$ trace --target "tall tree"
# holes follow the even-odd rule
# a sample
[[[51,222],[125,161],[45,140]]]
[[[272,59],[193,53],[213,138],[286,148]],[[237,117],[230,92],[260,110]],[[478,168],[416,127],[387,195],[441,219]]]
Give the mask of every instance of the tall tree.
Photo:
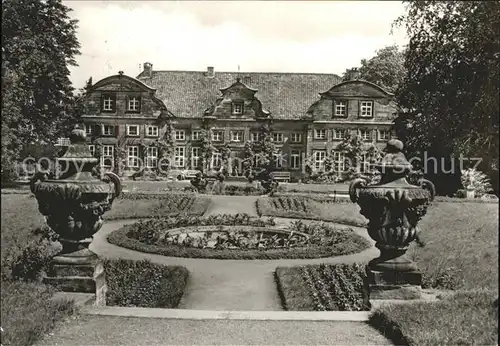
[[[3,98],[2,107],[2,134],[7,136],[2,136],[2,158],[5,153],[11,160],[17,159],[23,146],[32,143],[50,143],[62,134],[66,134],[74,122],[74,105],[73,88],[69,79],[69,66],[76,66],[75,56],[79,54],[79,43],[76,36],[77,22],[68,16],[70,9],[63,5],[60,0],[2,0],[2,54],[3,58],[2,75]]]
[[[378,85],[389,91],[394,93],[402,82],[406,74],[406,71],[404,65],[404,52],[396,45],[392,45],[383,48],[377,51],[375,56],[370,59],[361,59],[361,66],[359,69],[360,77],[365,80],[369,81]]]
[[[479,157],[483,160],[482,169],[494,177],[498,176],[499,79],[500,37],[500,1],[405,1],[407,5],[406,12],[395,24],[405,26],[410,39],[409,46],[405,53],[405,67],[408,73],[397,95],[398,103],[404,110],[397,122],[397,130],[409,148],[416,152],[430,150],[441,155],[460,154],[469,157]]]

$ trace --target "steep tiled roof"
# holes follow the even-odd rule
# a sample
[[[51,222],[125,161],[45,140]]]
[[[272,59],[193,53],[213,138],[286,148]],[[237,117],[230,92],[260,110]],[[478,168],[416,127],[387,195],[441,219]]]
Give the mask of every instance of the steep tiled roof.
[[[334,74],[290,73],[255,73],[215,72],[213,77],[208,77],[204,71],[153,71],[150,78],[143,71],[137,78],[146,84],[157,89],[155,96],[162,100],[170,111],[177,117],[201,117],[206,109],[212,105],[221,94],[220,89],[226,88],[235,82],[237,77],[241,77],[241,81],[247,86],[258,90],[255,95],[262,103],[262,107],[271,112],[273,118],[290,119],[299,119],[307,116],[306,112],[311,105],[320,98],[319,94],[330,89],[335,85],[341,82],[341,78]]]

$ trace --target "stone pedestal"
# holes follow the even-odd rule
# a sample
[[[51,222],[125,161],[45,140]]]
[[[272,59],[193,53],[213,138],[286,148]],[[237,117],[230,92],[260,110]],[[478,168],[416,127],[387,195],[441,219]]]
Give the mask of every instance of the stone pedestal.
[[[365,280],[365,297],[369,300],[400,300],[421,299],[421,289],[422,275],[418,270],[404,272],[392,271],[380,271],[372,270],[367,265],[366,270],[367,276]]]
[[[95,300],[94,305],[99,306],[106,306],[106,297],[107,287],[106,283],[103,263],[96,254],[87,249],[84,249],[79,251],[68,254],[62,254],[55,257],[52,261],[46,275],[43,279],[44,283],[49,284],[65,292],[95,293]]]

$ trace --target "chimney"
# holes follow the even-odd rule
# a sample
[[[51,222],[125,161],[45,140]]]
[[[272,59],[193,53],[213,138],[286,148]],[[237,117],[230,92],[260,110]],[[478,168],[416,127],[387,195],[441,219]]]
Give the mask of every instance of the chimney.
[[[152,63],[148,62],[145,62],[143,65],[145,75],[148,77],[152,77],[152,71],[153,73],[152,67],[153,67]]]
[[[347,70],[344,77],[344,81],[353,80],[359,80],[360,78],[360,73],[358,69],[359,68],[353,68]]]
[[[207,69],[206,73],[206,77],[213,78],[215,75],[214,67],[212,66],[208,66]]]

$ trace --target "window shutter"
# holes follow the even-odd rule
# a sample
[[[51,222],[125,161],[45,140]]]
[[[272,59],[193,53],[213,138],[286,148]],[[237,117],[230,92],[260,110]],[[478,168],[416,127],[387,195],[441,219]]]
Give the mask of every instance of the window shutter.
[[[130,111],[129,107],[130,97],[128,94],[125,98],[125,110],[126,112]]]
[[[333,117],[337,116],[336,115],[336,111],[337,101],[335,98],[333,101]]]
[[[142,104],[142,97],[140,96],[137,97],[139,103],[138,104],[138,112],[141,112]]]
[[[112,111],[115,112],[116,112],[116,95],[112,95],[111,97],[112,101]]]
[[[100,136],[102,133],[102,125],[99,125],[95,124],[94,126],[94,130],[95,136]]]
[[[358,100],[358,117],[361,116],[361,100]]]
[[[115,136],[118,136],[119,132],[119,126],[117,125],[115,125],[114,132]]]
[[[349,113],[349,100],[346,99],[344,102],[345,102],[345,117],[348,117]]]

